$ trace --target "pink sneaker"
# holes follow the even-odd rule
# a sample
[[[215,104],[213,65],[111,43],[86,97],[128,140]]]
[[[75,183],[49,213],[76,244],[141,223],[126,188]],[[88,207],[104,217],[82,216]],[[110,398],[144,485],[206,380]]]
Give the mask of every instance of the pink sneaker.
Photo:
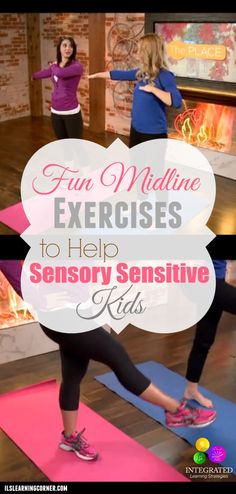
[[[84,428],[81,432],[72,434],[70,437],[65,437],[64,432],[62,432],[62,437],[61,441],[59,445],[60,448],[66,451],[74,451],[77,456],[81,459],[89,461],[90,460],[95,460],[98,458],[98,454],[94,448],[89,445],[89,444],[83,435],[82,435],[86,429]]]
[[[187,400],[183,399],[177,411],[173,413],[166,411],[165,412],[166,425],[171,428],[178,427],[186,427],[198,428],[207,426],[214,422],[216,415],[216,411],[212,410],[208,410],[201,408],[194,408],[187,405]]]

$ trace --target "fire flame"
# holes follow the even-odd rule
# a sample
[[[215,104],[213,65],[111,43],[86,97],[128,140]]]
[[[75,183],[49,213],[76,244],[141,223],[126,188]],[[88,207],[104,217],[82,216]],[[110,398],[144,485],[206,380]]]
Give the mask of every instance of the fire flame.
[[[203,144],[204,143],[208,140],[208,136],[204,126],[203,124],[200,128],[200,130],[197,135],[197,141],[199,144]]]
[[[184,124],[182,126],[182,133],[185,141],[190,142],[191,142],[192,134],[192,130],[190,122],[190,117],[188,117],[184,120]]]
[[[0,273],[0,329],[11,327],[34,321],[36,318],[29,311],[28,306],[16,293],[10,285],[2,273]]]
[[[218,105],[203,103],[199,103],[197,107],[193,109],[188,109],[177,116],[174,122],[174,126],[180,138],[189,143],[204,147],[207,147],[221,151],[227,152],[231,149],[234,118],[234,108]]]

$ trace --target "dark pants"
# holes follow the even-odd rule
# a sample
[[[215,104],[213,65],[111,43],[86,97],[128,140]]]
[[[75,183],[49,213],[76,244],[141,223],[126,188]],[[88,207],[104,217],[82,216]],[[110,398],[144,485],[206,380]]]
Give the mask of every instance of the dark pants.
[[[52,126],[56,135],[57,139],[74,138],[82,139],[83,131],[83,121],[82,117],[81,112],[75,114],[69,115],[62,115],[51,113]]]
[[[101,327],[91,331],[74,334],[67,334],[53,331],[41,325],[44,332],[49,338],[59,344],[61,357],[62,375],[62,380],[59,399],[61,410],[76,410],[79,404],[80,390],[80,384],[82,379],[86,373],[90,359],[104,363],[112,369],[123,386],[138,397],[150,385],[150,380],[143,375],[135,366],[130,359],[123,346]]]
[[[211,306],[206,314],[197,324],[194,342],[188,360],[186,376],[187,380],[198,383],[207,357],[209,351],[214,342],[218,325],[223,311],[228,312],[232,314],[236,314],[236,287],[233,286],[227,283],[222,279],[216,279],[216,292]]]
[[[166,138],[168,137],[166,133],[160,134],[150,134],[142,133],[138,132],[131,126],[130,134],[129,145],[130,148],[143,142],[145,142],[149,140],[157,139]]]

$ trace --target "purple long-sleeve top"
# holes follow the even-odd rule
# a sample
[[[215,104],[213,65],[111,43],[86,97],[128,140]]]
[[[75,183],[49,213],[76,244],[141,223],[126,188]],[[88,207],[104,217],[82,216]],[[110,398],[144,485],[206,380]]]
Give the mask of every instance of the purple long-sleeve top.
[[[62,68],[56,63],[51,64],[48,68],[34,73],[32,77],[34,80],[47,78],[51,78],[53,83],[54,89],[53,89],[51,105],[54,110],[59,111],[67,111],[72,110],[78,107],[79,102],[77,96],[77,88],[83,72],[83,67],[81,63],[75,60],[74,60],[67,66]]]
[[[18,295],[22,297],[21,286],[21,279],[22,265],[21,261],[17,260],[0,260],[0,269],[6,278]]]

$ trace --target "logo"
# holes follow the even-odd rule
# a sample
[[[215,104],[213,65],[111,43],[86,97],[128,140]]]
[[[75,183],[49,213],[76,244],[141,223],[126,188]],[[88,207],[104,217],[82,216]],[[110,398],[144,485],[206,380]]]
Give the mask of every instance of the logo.
[[[195,445],[197,450],[203,452],[207,451],[208,450],[210,446],[210,441],[209,443],[208,439],[204,438],[200,438],[196,441]]]
[[[212,445],[211,447],[210,441],[206,438],[202,437],[198,438],[195,444],[197,451],[193,456],[194,466],[186,467],[185,472],[189,475],[190,479],[196,479],[196,478],[205,480],[208,479],[217,479],[221,480],[229,478],[229,474],[233,473],[233,469],[232,467],[216,465],[212,466],[208,466],[204,465],[207,459],[211,462],[215,464],[220,464],[225,460],[226,456],[226,452],[223,446],[219,445]]]
[[[212,446],[210,448],[210,443],[208,439],[206,438],[200,438],[196,440],[195,446],[198,451],[198,452],[194,454],[193,459],[196,464],[202,464],[206,461],[206,456],[205,452],[207,452],[207,455],[210,461],[214,463],[221,463],[226,457],[226,452],[224,448],[222,446],[218,445]]]
[[[189,58],[211,60],[225,60],[226,56],[226,48],[224,45],[191,43],[192,42],[183,42],[179,40],[175,40],[170,42],[167,46],[167,52],[169,56],[177,60],[181,60],[185,58]]]
[[[193,459],[195,463],[200,464],[204,463],[206,459],[206,455],[203,453],[207,452],[207,455],[210,461],[214,463],[220,463],[224,460],[226,456],[226,452],[224,448],[223,447],[218,445],[212,446],[210,448],[210,443],[208,439],[206,438],[200,438],[196,440],[195,446],[198,451],[198,452],[194,454]]]
[[[224,460],[226,456],[226,452],[224,448],[222,446],[216,445],[217,446],[212,446],[208,451],[208,458],[214,463],[220,463]]]
[[[203,464],[206,460],[206,455],[202,452],[198,452],[194,454],[193,458],[195,463],[198,464]]]

